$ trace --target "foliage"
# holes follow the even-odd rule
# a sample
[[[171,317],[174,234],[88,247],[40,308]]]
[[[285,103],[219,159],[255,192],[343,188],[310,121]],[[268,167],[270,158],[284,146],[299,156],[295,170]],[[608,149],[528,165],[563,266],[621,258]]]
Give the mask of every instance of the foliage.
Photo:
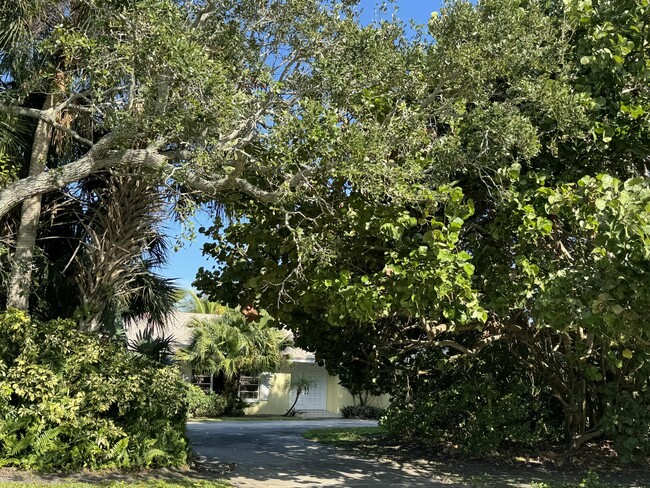
[[[194,320],[189,324],[193,331],[192,345],[176,354],[179,360],[190,362],[195,370],[204,371],[212,374],[223,373],[229,380],[243,372],[254,374],[273,371],[287,363],[283,352],[286,346],[290,345],[290,339],[285,332],[273,327],[267,316],[258,322],[247,320],[242,313],[228,308],[222,315],[207,319]]]
[[[107,481],[87,483],[83,482],[59,482],[53,481],[47,483],[52,488],[123,488],[127,486],[135,488],[228,488],[232,485],[215,481],[197,480],[190,478],[176,476],[172,479],[168,480],[159,477],[137,481],[130,481],[127,483],[123,481]],[[0,482],[0,488],[38,488],[43,486],[43,483],[35,482]]]
[[[44,319],[63,317],[76,319],[83,330],[107,332],[113,318],[119,321],[146,320],[153,325],[162,326],[173,309],[176,289],[171,280],[163,278],[155,271],[167,262],[168,243],[160,228],[164,217],[164,196],[138,177],[103,173],[84,180],[77,185],[74,199],[58,194],[47,200],[48,208],[53,207],[50,226],[42,230],[39,241],[42,251],[41,265],[33,287],[35,295],[39,297],[33,307],[34,315]]]
[[[633,397],[641,402],[648,386],[646,365],[650,351],[646,346],[650,331],[644,318],[649,298],[642,292],[648,285],[646,277],[649,253],[648,243],[650,191],[647,179],[637,178],[624,182],[607,175],[581,178],[577,183],[551,187],[539,176],[532,174],[518,183],[518,189],[504,193],[504,211],[512,212],[509,218],[496,218],[491,226],[493,239],[497,242],[507,239],[509,249],[515,257],[515,266],[511,267],[495,253],[485,262],[502,281],[491,283],[499,289],[499,297],[486,293],[486,297],[493,300],[493,307],[505,320],[502,329],[514,343],[524,344],[529,353],[523,358],[552,389],[563,405],[571,429],[589,422],[592,432],[605,431],[618,437],[622,429],[621,404]],[[646,455],[650,446],[647,441],[650,430],[646,415],[641,415],[628,403],[628,422],[635,422],[634,434],[628,429],[628,442],[618,445],[623,456]],[[522,334],[517,316],[527,315],[529,322],[526,333]]]
[[[23,312],[10,311],[0,315],[0,334],[3,338],[0,349],[0,465],[44,470],[65,470],[85,468],[119,468],[182,465],[187,461],[188,449],[185,433],[187,388],[178,371],[135,356],[112,342],[77,332],[73,323],[66,321],[37,322],[29,319]]]
[[[294,417],[298,413],[295,407],[296,407],[300,397],[303,393],[308,393],[310,387],[312,386],[313,382],[303,375],[297,376],[292,375],[290,386],[289,384],[290,390],[295,390],[295,398],[293,403],[285,413],[284,416],[287,417]]]
[[[40,119],[52,126],[61,158],[56,179],[48,179],[43,171],[36,175],[47,184],[32,186],[33,180],[21,178],[0,189],[0,217],[25,198],[28,188],[39,194],[62,188],[108,168],[125,168],[177,192],[178,209],[183,213],[210,198],[229,199],[244,194],[265,203],[278,200],[299,187],[308,192],[308,179],[328,178],[330,163],[348,156],[349,141],[358,140],[368,128],[356,128],[335,144],[317,142],[323,135],[340,132],[337,110],[329,104],[341,86],[342,73],[336,63],[355,50],[348,39],[359,34],[380,39],[394,37],[395,27],[362,31],[353,8],[355,1],[273,0],[261,4],[256,0],[217,2],[206,7],[202,1],[140,0],[130,3],[83,0],[70,7],[62,1],[13,0],[2,5],[0,51],[2,79],[11,78],[0,90],[0,112],[31,119]],[[50,114],[33,107],[32,98],[47,92],[56,78],[55,105]],[[365,58],[357,53],[345,71],[350,75],[364,70]],[[333,52],[340,53],[333,64],[326,57]],[[379,126],[375,123],[374,138],[379,137]],[[371,74],[379,80],[384,73],[376,72]],[[303,157],[312,152],[311,163]]]
[[[216,302],[211,302],[196,294],[195,290],[183,290],[182,295],[180,299],[178,309],[184,312],[215,315],[221,315],[226,311],[226,307]]]
[[[176,340],[173,335],[165,336],[164,333],[160,336],[154,336],[151,330],[139,331],[134,339],[128,342],[128,346],[130,350],[139,355],[154,361],[166,364],[170,364],[173,356],[173,346]]]
[[[226,397],[217,394],[213,392],[205,392],[197,386],[191,384],[188,394],[188,414],[190,418],[196,418],[200,417],[207,418],[213,418],[221,416],[226,412],[228,401]]]
[[[647,160],[649,139],[647,75],[650,64],[647,22],[650,6],[646,1],[551,1],[485,0],[476,4],[461,0],[449,2],[428,24],[432,40],[419,37],[409,43],[395,25],[348,34],[347,42],[366,56],[367,73],[343,58],[349,51],[334,52],[323,62],[353,75],[337,85],[331,102],[343,116],[344,133],[324,131],[314,143],[315,156],[328,160],[321,148],[337,138],[352,137],[357,123],[366,125],[364,137],[350,140],[349,157],[330,171],[328,178],[310,182],[319,195],[297,193],[267,208],[252,200],[226,202],[239,221],[226,225],[219,219],[205,232],[215,240],[204,249],[221,264],[217,269],[200,271],[195,284],[212,299],[263,307],[296,332],[297,343],[309,348],[354,391],[390,392],[397,398],[393,419],[408,422],[422,405],[431,417],[462,418],[462,428],[454,433],[469,446],[482,450],[507,441],[532,442],[542,434],[528,421],[535,413],[538,391],[560,403],[550,411],[563,423],[565,441],[574,448],[603,435],[614,439],[623,458],[648,456],[648,426],[643,410],[648,388],[648,294],[649,230]],[[503,368],[521,371],[514,382],[493,387],[464,374],[468,360],[479,370],[496,342],[511,354],[497,354]],[[489,411],[483,420],[472,417],[504,396],[517,400],[516,408]],[[422,375],[447,376],[454,369],[456,385],[421,385]],[[448,425],[441,424],[426,432],[427,419],[410,431],[443,439]],[[479,431],[492,428],[506,430],[481,440]],[[381,123],[381,138],[375,138],[373,118]]]
[[[518,446],[539,447],[540,443],[550,437],[544,422],[545,413],[535,403],[535,398],[526,395],[527,391],[522,385],[512,386],[508,392],[500,391],[478,380],[472,381],[466,380],[451,388],[420,395],[409,402],[396,401],[392,403],[385,416],[382,425],[395,437],[407,440],[414,440],[437,446],[449,444],[458,445],[462,452],[470,454],[484,454],[496,451],[509,444]]]
[[[587,476],[579,483],[568,482],[532,483],[531,488],[604,488],[622,486],[616,483],[613,484],[611,481],[602,481],[596,472],[589,472]]]
[[[418,363],[419,375],[415,378],[410,378],[410,388],[404,389],[394,397],[381,423],[396,438],[409,442],[416,441],[437,447],[453,445],[464,453],[477,454],[489,453],[513,446],[541,448],[545,445],[556,443],[561,434],[561,423],[557,414],[561,411],[549,388],[534,384],[535,378],[525,367],[516,361],[516,355],[497,343],[486,349],[480,357],[472,360],[456,353],[451,361],[437,364],[441,359],[434,354],[426,360],[423,356]]]
[[[349,405],[341,408],[341,413],[343,418],[352,419],[371,419],[378,420],[383,417],[385,413],[385,409],[369,405]]]

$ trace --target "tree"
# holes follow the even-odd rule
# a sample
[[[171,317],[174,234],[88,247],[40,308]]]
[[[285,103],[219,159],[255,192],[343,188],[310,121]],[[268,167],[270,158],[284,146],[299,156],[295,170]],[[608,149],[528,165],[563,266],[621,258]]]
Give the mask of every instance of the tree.
[[[209,319],[194,319],[190,325],[193,330],[192,344],[186,349],[179,351],[178,355],[180,360],[190,362],[195,369],[213,374],[223,373],[228,380],[236,379],[243,371],[252,374],[273,371],[287,363],[283,351],[292,342],[287,333],[273,327],[267,317],[258,322],[249,322],[237,310],[227,309],[223,314]]]
[[[192,313],[216,315],[220,315],[226,311],[226,307],[216,302],[211,302],[200,296],[193,290],[183,290],[183,296],[180,301],[179,305],[179,309],[185,312]]]
[[[14,179],[0,188],[0,218],[27,199],[23,231],[19,228],[11,295],[22,299],[10,301],[23,308],[29,292],[35,229],[38,222],[37,200],[46,193],[64,188],[103,170],[134,172],[153,182],[153,186],[166,185],[200,200],[242,195],[267,205],[299,190],[308,193],[313,181],[329,177],[331,163],[349,157],[351,145],[370,128],[350,130],[331,101],[339,79],[327,64],[327,55],[346,48],[346,38],[360,31],[350,6],[355,2],[303,0],[277,1],[176,2],[172,0],[140,0],[135,2],[84,0],[67,9],[67,2],[18,0],[3,3],[0,17],[4,23],[0,57],[3,61],[3,77],[10,79],[0,94],[0,113],[37,121],[38,127],[33,146],[33,170],[29,176]],[[52,154],[61,149],[63,140],[70,145],[56,167],[51,164]],[[45,100],[41,105],[30,103],[35,95]],[[359,59],[352,70],[360,70]]]
[[[293,403],[286,412],[283,416],[287,417],[290,416],[295,416],[296,412],[295,408],[302,393],[308,393],[312,382],[304,376],[301,376],[297,378],[293,378],[290,385],[290,389],[295,389],[296,393],[295,399]]]
[[[76,318],[81,330],[104,333],[113,336],[122,329],[125,320],[144,319],[156,326],[162,326],[174,308],[176,289],[171,281],[156,274],[167,258],[167,242],[160,232],[161,223],[166,216],[164,195],[133,176],[106,173],[95,175],[80,182],[73,191],[50,194],[43,201],[44,217],[49,225],[42,226],[38,236],[39,251],[34,272],[30,308],[33,315],[44,321],[61,317]]]
[[[221,264],[218,270],[201,270],[195,284],[213,299],[258,304],[296,331],[298,343],[310,348],[349,384],[408,396],[408,384],[424,372],[489,353],[500,343],[507,345],[507,360],[526,365],[535,381],[547,387],[562,406],[567,440],[575,447],[604,433],[618,440],[622,453],[635,456],[650,449],[650,424],[641,411],[648,385],[645,370],[649,330],[642,311],[646,306],[647,229],[645,168],[648,162],[647,18],[650,12],[646,2],[612,2],[490,0],[474,5],[465,1],[452,2],[428,24],[435,42],[373,42],[370,73],[355,73],[353,89],[347,84],[337,92],[351,121],[380,119],[384,131],[382,139],[363,138],[363,154],[370,155],[367,167],[351,156],[322,184],[320,200],[295,197],[265,208],[254,202],[233,202],[241,221],[223,228],[219,220],[208,232],[216,242],[205,247]],[[368,53],[370,30],[354,38],[356,51]],[[333,52],[327,63],[341,67],[343,61]],[[407,118],[410,136],[397,137]],[[411,82],[394,83],[406,71]]]

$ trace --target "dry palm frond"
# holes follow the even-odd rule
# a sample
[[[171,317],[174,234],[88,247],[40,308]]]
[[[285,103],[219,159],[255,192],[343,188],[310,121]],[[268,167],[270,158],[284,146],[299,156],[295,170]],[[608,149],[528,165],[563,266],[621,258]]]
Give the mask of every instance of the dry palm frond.
[[[85,328],[93,329],[99,326],[96,322],[104,309],[107,301],[115,302],[125,309],[134,298],[145,299],[139,294],[152,276],[151,268],[164,264],[167,243],[158,231],[164,219],[164,202],[160,192],[143,179],[132,176],[118,176],[107,174],[94,183],[84,215],[78,215],[77,220],[83,228],[84,238],[75,257],[79,272],[76,278],[80,290],[82,314],[87,317]]]

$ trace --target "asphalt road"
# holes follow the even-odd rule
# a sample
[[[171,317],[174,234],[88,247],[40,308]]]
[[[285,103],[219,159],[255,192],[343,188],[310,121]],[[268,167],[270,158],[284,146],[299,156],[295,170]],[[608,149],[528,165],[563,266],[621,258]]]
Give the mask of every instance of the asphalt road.
[[[300,434],[308,429],[353,426],[374,426],[377,422],[367,421],[330,419],[330,420],[192,422],[188,424],[188,434],[202,465],[214,469],[230,470],[226,477],[234,486],[243,488],[274,487],[290,488],[297,487],[431,487],[458,488],[465,485],[454,483],[442,476],[431,480],[431,474],[412,466],[404,467],[391,462],[356,456],[343,449],[316,443],[302,438]]]

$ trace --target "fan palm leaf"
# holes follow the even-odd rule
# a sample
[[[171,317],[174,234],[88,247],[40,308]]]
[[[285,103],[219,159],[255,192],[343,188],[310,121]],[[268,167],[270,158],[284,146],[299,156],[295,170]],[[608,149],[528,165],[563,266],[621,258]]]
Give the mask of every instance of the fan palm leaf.
[[[257,322],[248,322],[241,313],[233,309],[226,309],[222,315],[208,319],[194,320],[190,325],[193,330],[193,340],[191,346],[178,352],[179,360],[191,362],[195,369],[215,374],[222,373],[230,379],[244,372],[255,374],[276,370],[288,362],[283,350],[292,343],[290,337],[286,332],[271,326],[267,317]]]

